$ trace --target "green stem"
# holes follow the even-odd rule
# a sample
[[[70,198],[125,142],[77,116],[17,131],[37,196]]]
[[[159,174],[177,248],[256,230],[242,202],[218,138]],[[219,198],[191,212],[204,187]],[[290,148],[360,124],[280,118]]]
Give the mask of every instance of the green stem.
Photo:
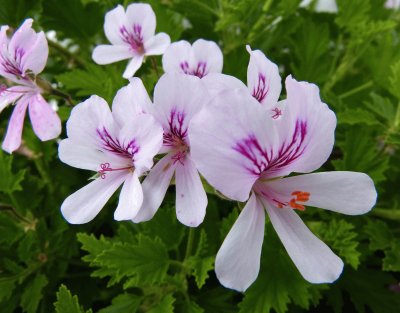
[[[382,218],[395,221],[400,221],[400,210],[398,209],[390,209],[392,210],[376,208],[371,211],[372,215]]]
[[[185,260],[189,258],[191,255],[193,246],[194,238],[194,228],[189,228],[188,240],[187,243],[185,255]]]
[[[67,49],[58,43],[54,41],[47,39],[48,43],[48,45],[62,54],[65,58],[69,60],[73,60],[79,67],[83,67],[84,68],[86,64],[84,60],[78,56],[78,55],[71,52]]]
[[[156,58],[153,55],[151,58],[151,62],[154,70],[158,78],[160,78],[160,75],[158,69]]]
[[[365,83],[364,84],[350,90],[340,95],[339,96],[338,98],[342,100],[343,99],[353,95],[359,92],[369,88],[372,87],[373,83],[373,81],[367,81],[369,82]]]
[[[0,210],[4,210],[11,213],[16,219],[22,222],[27,224],[31,224],[31,221],[28,220],[23,216],[18,213],[14,207],[6,204],[0,204]],[[9,193],[9,196],[15,207],[16,205],[16,198],[11,194],[13,193]]]
[[[399,101],[397,108],[394,124],[394,128],[397,129],[399,128],[400,124],[400,103]]]
[[[54,190],[53,182],[52,181],[46,170],[42,161],[42,158],[39,157],[34,159],[34,163],[38,172],[45,183],[49,188],[50,194],[53,194]]]

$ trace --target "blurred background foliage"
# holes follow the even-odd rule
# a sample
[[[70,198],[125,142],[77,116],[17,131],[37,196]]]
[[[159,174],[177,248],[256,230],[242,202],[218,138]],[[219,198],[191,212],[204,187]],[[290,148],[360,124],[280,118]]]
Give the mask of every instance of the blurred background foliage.
[[[173,192],[167,196],[163,206],[152,221],[141,224],[115,222],[112,217],[117,200],[115,195],[94,221],[82,226],[69,225],[63,220],[59,209],[62,202],[69,194],[86,184],[90,174],[64,165],[57,159],[57,141],[42,143],[34,136],[30,126],[24,128],[23,147],[12,156],[0,151],[0,312],[55,312],[64,313],[87,312],[148,312],[153,313],[186,312],[196,313],[267,312],[352,312],[395,313],[400,309],[400,43],[400,11],[384,9],[384,0],[338,0],[339,13],[335,14],[321,13],[299,7],[300,0],[150,0],[157,17],[157,31],[167,32],[173,41],[184,39],[192,42],[198,38],[215,40],[224,52],[224,73],[233,75],[245,81],[249,56],[245,49],[246,44],[261,50],[280,67],[282,77],[292,74],[297,79],[319,84],[322,99],[337,113],[336,145],[323,170],[348,170],[365,172],[374,179],[379,195],[377,206],[366,216],[350,217],[311,208],[301,213],[308,226],[345,261],[344,273],[336,283],[329,285],[311,285],[300,276],[268,222],[259,278],[244,294],[223,288],[216,279],[213,269],[215,254],[240,211],[241,204],[222,200],[210,189],[206,219],[200,227],[192,230],[181,225],[175,219]],[[91,51],[96,44],[107,42],[103,32],[104,14],[119,3],[126,6],[130,1],[104,0],[0,0],[0,24],[17,28],[26,17],[33,17],[36,30],[52,31],[49,35],[50,57],[42,77],[50,82],[75,105],[94,93],[111,103],[116,91],[128,83],[121,77],[125,62],[102,66],[96,65],[91,59]],[[148,60],[137,73],[151,94],[158,77]],[[60,118],[65,122],[73,106],[64,99],[50,93],[47,98],[58,102]],[[4,135],[11,109],[7,108],[0,117],[0,137]],[[158,71],[162,73],[161,60],[158,56]]]

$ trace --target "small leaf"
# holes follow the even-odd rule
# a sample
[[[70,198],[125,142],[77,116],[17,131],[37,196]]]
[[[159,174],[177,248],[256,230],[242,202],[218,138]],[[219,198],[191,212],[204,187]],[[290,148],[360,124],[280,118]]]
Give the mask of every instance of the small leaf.
[[[214,256],[208,256],[208,250],[207,235],[204,229],[202,229],[200,235],[199,241],[195,255],[190,257],[187,261],[190,268],[192,268],[196,283],[199,289],[204,285],[206,280],[208,277],[208,272],[213,269],[214,260]]]
[[[100,310],[98,313],[114,313],[127,312],[132,313],[136,312],[138,307],[139,307],[141,300],[141,298],[135,295],[125,293],[120,295],[119,295],[112,300],[112,304],[109,306]]]
[[[25,170],[21,170],[14,174],[11,169],[12,161],[12,156],[7,156],[0,150],[0,192],[9,193],[15,191],[22,190],[21,183],[24,178]]]
[[[28,313],[33,313],[37,312],[38,305],[42,297],[42,290],[48,283],[47,277],[41,274],[38,274],[33,280],[29,282],[21,296],[21,308]]]
[[[151,308],[148,312],[149,313],[174,313],[174,307],[173,305],[175,301],[175,298],[170,294],[169,294],[163,298],[160,303],[159,303]]]
[[[77,295],[73,296],[72,296],[70,291],[69,291],[65,285],[61,285],[58,292],[57,293],[57,302],[54,303],[56,313],[84,313],[79,304]]]

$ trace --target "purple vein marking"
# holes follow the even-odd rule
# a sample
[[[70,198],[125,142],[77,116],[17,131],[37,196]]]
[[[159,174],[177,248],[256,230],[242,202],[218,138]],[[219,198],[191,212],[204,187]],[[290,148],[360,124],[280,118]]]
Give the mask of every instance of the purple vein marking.
[[[133,139],[126,144],[121,144],[119,140],[115,138],[112,137],[106,129],[104,126],[103,129],[97,129],[97,133],[99,136],[101,140],[103,145],[103,149],[104,149],[117,155],[128,158],[133,159],[134,155],[138,152],[140,148],[139,147],[136,143],[135,139]]]
[[[247,168],[252,174],[259,175],[268,171],[276,171],[290,164],[302,155],[306,147],[304,144],[305,137],[307,133],[307,122],[298,120],[296,122],[296,126],[291,139],[289,143],[283,142],[277,152],[272,150],[272,148],[268,149],[263,149],[254,134],[250,134],[248,137],[237,142],[233,149],[241,154],[249,160],[250,160],[253,166]]]

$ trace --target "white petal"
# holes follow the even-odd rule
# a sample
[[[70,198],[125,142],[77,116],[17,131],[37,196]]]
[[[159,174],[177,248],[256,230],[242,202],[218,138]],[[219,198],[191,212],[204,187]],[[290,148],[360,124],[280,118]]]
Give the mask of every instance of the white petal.
[[[9,153],[11,153],[19,148],[21,144],[22,137],[22,133],[26,111],[28,105],[28,101],[26,97],[22,97],[15,106],[9,122],[5,138],[2,144],[2,148]]]
[[[61,132],[61,121],[57,114],[39,93],[35,95],[32,95],[29,99],[29,112],[30,118],[34,132],[38,136],[40,140],[45,141],[53,139],[59,136]]]
[[[270,108],[275,105],[279,98],[282,87],[278,66],[269,60],[261,50],[251,50],[250,46],[246,46],[250,56],[247,73],[247,79],[248,87],[253,96],[262,104]]]
[[[70,117],[67,123],[67,134],[69,138],[83,145],[90,146],[96,148],[100,148],[99,137],[97,130],[105,127],[109,132],[114,133],[114,121],[109,107],[106,101],[100,97],[96,96],[91,96],[89,99],[77,105],[72,109]]]
[[[321,101],[319,94],[319,90],[316,85],[305,82],[298,82],[289,75],[286,80],[287,98],[285,105],[285,111],[281,118],[276,125],[279,129],[279,140],[281,143],[286,142],[291,142],[292,138],[295,138],[296,130],[304,135],[304,139],[300,141],[300,136],[297,136],[301,153],[299,157],[282,167],[278,176],[284,176],[292,172],[310,172],[315,170],[322,166],[328,158],[332,150],[334,142],[334,133],[336,125],[336,117],[333,111],[330,110],[326,104]],[[305,129],[304,133],[301,129]]]
[[[223,57],[222,52],[218,45],[215,42],[202,39],[198,39],[198,40],[194,42],[192,47],[197,65],[200,62],[206,63],[206,75],[209,73],[221,73],[223,65]]]
[[[287,252],[303,277],[308,281],[312,283],[330,283],[336,280],[340,275],[343,269],[343,262],[338,256],[334,254],[330,248],[313,234],[307,227],[296,213],[292,209],[288,208],[279,209],[266,204],[267,211],[271,221],[275,229]]]
[[[240,201],[247,201],[254,182],[261,176],[257,173],[257,164],[246,156],[246,152],[253,153],[258,162],[262,161],[262,154],[252,146],[246,151],[239,152],[238,145],[252,136],[262,145],[269,142],[275,138],[275,131],[268,112],[246,90],[236,89],[219,93],[191,122],[189,132],[189,137],[191,145],[191,155],[199,171],[212,186],[228,197]]]
[[[176,165],[174,165],[170,155],[167,155],[157,162],[157,164],[153,167],[148,175],[145,179],[142,184],[143,193],[144,197],[142,206],[139,212],[133,220],[136,223],[150,220],[154,215],[160,206],[164,198],[169,185],[175,170]]]
[[[287,200],[294,197],[290,194],[295,191],[310,192],[309,201],[300,204],[317,207],[349,215],[355,215],[367,213],[375,205],[377,194],[373,182],[369,176],[363,173],[353,172],[345,172],[338,171],[334,172],[326,172],[301,175],[267,182],[266,185],[284,199]]]
[[[202,78],[202,82],[205,86],[208,93],[211,99],[220,93],[228,90],[239,89],[246,91],[248,90],[246,85],[241,81],[233,76],[229,75],[222,74],[216,73],[210,73]]]
[[[97,149],[75,142],[68,138],[61,141],[58,148],[59,156],[60,160],[64,163],[77,168],[95,171],[100,171],[100,164],[104,163],[109,162],[107,155]]]
[[[150,38],[144,43],[145,55],[160,55],[164,53],[170,44],[171,42],[169,35],[165,33],[159,33],[154,36]]]
[[[120,126],[131,122],[131,117],[143,112],[146,112],[151,105],[152,104],[148,94],[140,78],[134,77],[130,79],[129,84],[118,91],[113,101],[112,106],[112,112],[113,116]]]
[[[134,218],[138,212],[142,204],[143,200],[143,194],[141,186],[136,171],[128,176],[124,183],[121,191],[117,208],[114,214],[114,219],[118,221],[129,220]]]
[[[131,58],[135,54],[130,50],[129,46],[119,45],[99,45],[93,50],[92,57],[96,63],[101,65],[108,64],[112,63]]]
[[[182,124],[183,130],[187,128],[190,121],[193,116],[200,111],[204,104],[207,94],[199,78],[194,76],[176,73],[165,73],[159,80],[154,89],[154,104],[152,112],[151,112],[159,122],[163,125],[164,129],[169,129],[169,125],[168,122],[170,117],[171,111],[180,112],[184,115],[183,126]]]
[[[117,7],[110,11],[106,13],[105,17],[104,30],[105,34],[107,38],[111,43],[115,45],[120,45],[125,43],[121,37],[120,28],[128,24],[126,18],[125,10],[120,4]]]
[[[173,42],[166,50],[162,58],[163,69],[167,73],[184,73],[181,67],[181,63],[186,62],[190,63],[192,58],[191,56],[192,50],[190,43],[184,40],[182,40],[177,42]]]
[[[0,93],[0,114],[3,110],[3,109],[14,102],[25,93],[26,87],[22,86],[15,86],[8,88]]]
[[[163,141],[163,130],[160,124],[156,122],[150,114],[143,113],[131,117],[131,122],[124,125],[124,127],[120,130],[118,138],[122,146],[128,146],[130,142],[134,141],[139,150],[135,154],[133,158],[137,174],[139,177],[145,171],[150,169],[153,164],[153,159],[160,149]]]
[[[265,215],[263,207],[254,194],[252,194],[249,200],[230,231],[224,241],[216,256],[215,267],[216,274],[221,284],[228,288],[234,289],[240,291],[245,291],[256,279],[259,273],[261,252],[264,235]]]
[[[124,78],[128,79],[132,77],[141,66],[143,62],[143,58],[145,58],[141,55],[135,55],[129,62],[123,74],[123,78]]]
[[[176,191],[176,212],[178,220],[185,225],[191,227],[197,227],[204,220],[207,204],[207,197],[198,172],[192,160],[187,156],[183,164],[177,164],[175,175]]]
[[[48,54],[49,53],[48,44],[44,33],[40,32],[34,36],[35,40],[30,47],[29,47],[21,61],[23,68],[24,72],[29,70],[36,74],[42,72],[47,62]]]
[[[98,178],[84,187],[80,189],[65,199],[61,207],[61,211],[65,219],[72,224],[83,224],[92,220],[101,210],[109,199],[118,188],[122,184],[126,177],[126,174],[116,173],[107,173],[106,179]]]
[[[154,12],[149,4],[143,3],[133,3],[128,6],[126,12],[126,17],[128,25],[132,25],[136,24],[140,25],[142,30],[141,32],[144,41],[145,41],[154,35],[156,26],[156,17]]]

